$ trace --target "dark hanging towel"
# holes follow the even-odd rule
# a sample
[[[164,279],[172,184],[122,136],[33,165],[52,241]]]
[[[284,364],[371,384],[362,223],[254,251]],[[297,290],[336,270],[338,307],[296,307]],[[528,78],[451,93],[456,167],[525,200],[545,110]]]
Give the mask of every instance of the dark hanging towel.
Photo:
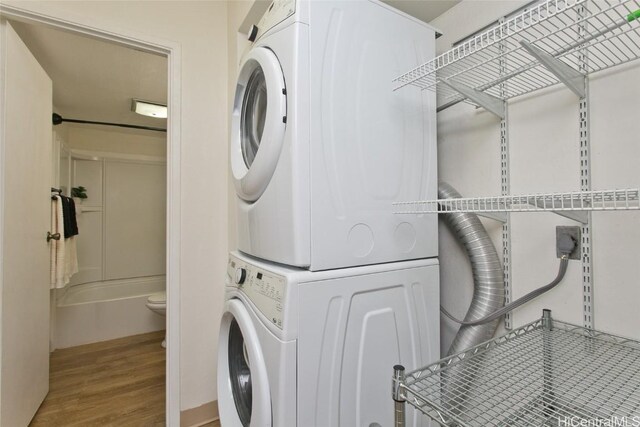
[[[78,230],[76,214],[75,203],[72,198],[64,196],[60,196],[62,202],[64,225],[64,237],[65,239],[79,234]]]

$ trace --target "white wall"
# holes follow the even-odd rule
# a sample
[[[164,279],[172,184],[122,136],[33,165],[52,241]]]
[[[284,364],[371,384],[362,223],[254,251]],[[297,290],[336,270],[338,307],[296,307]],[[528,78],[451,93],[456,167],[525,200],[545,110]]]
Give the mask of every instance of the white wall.
[[[98,27],[119,28],[130,34],[139,34],[180,43],[181,49],[182,92],[181,101],[181,153],[182,177],[180,276],[181,336],[181,409],[193,408],[216,399],[216,359],[218,326],[221,315],[228,235],[227,182],[227,3],[220,1],[203,2],[175,1],[160,2],[132,1],[60,1],[32,2],[3,0],[3,2],[62,19],[91,24]]]
[[[63,124],[66,128],[66,139],[68,149],[85,150],[109,153],[116,153],[151,156],[162,158],[166,158],[166,133],[137,130],[123,130],[101,126],[87,125],[69,125]]]
[[[568,89],[559,86],[509,103],[509,127],[512,194],[579,190],[578,100]],[[639,187],[640,175],[637,165],[640,160],[640,149],[632,132],[637,116],[640,88],[632,83],[640,78],[640,63],[593,76],[590,81],[592,189],[605,189]],[[639,338],[640,313],[637,309],[640,293],[637,279],[640,275],[640,255],[635,246],[640,237],[640,213],[594,213],[593,218],[593,277],[595,300],[595,327],[609,332]],[[438,114],[438,139],[440,180],[449,182],[466,197],[500,195],[500,160],[499,119],[483,110],[459,104]],[[512,214],[512,296],[516,298],[554,279],[559,265],[555,255],[555,225],[578,225],[555,214]],[[464,1],[431,23],[445,34],[437,43],[440,52],[450,48],[451,44],[526,3],[521,1]],[[440,225],[440,247],[442,270],[442,304],[456,314],[463,317],[471,297],[472,284],[469,264],[464,253],[445,227]],[[514,313],[514,324],[518,326],[539,318],[542,308],[551,308],[555,318],[582,325],[582,281],[579,261],[571,261],[565,280],[559,287]],[[443,318],[442,329],[442,353],[446,353],[458,327]],[[495,222],[483,220],[500,254],[501,250],[501,225]]]

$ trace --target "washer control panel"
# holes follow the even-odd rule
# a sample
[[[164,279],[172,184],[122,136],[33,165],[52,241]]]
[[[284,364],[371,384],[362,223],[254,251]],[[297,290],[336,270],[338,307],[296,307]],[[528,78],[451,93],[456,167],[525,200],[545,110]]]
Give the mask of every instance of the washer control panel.
[[[284,278],[232,257],[228,261],[227,272],[230,279],[230,285],[240,290],[249,297],[249,298],[265,317],[280,329],[282,329],[283,315],[283,303],[285,292],[285,280]]]
[[[274,0],[269,6],[257,25],[257,35],[259,36],[287,18],[295,13],[296,7],[296,0]]]

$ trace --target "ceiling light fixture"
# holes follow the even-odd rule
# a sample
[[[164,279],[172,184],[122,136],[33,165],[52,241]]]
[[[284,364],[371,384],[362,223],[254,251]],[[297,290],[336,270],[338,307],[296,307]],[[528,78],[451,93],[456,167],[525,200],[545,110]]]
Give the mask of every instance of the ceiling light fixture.
[[[147,116],[158,118],[167,118],[167,106],[162,104],[148,101],[138,100],[140,99],[132,99],[131,110],[136,113]]]

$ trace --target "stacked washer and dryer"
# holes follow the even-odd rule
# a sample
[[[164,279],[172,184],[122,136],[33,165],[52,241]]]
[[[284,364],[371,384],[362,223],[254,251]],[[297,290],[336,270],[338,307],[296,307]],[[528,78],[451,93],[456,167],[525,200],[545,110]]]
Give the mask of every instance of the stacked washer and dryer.
[[[219,342],[218,377],[218,402],[222,426],[376,427],[393,425],[390,368],[395,364],[420,367],[439,358],[439,286],[437,216],[394,216],[393,201],[437,198],[435,96],[431,91],[393,91],[392,78],[434,57],[435,32],[431,27],[378,1],[327,1],[275,0],[249,35],[252,42],[240,65],[232,115],[230,151],[232,173],[238,200],[238,251],[230,254]],[[422,418],[412,413],[407,424],[421,426]]]

